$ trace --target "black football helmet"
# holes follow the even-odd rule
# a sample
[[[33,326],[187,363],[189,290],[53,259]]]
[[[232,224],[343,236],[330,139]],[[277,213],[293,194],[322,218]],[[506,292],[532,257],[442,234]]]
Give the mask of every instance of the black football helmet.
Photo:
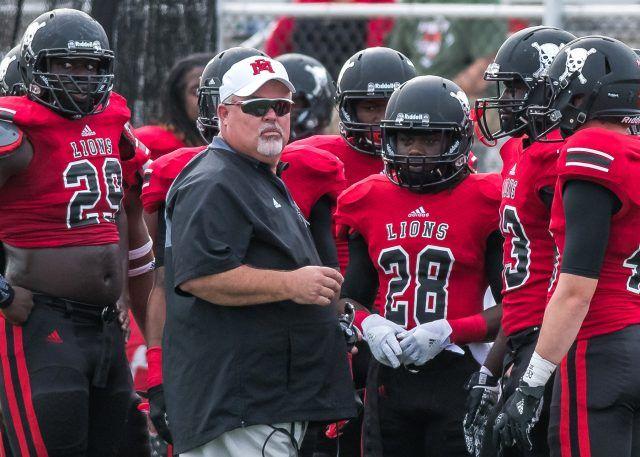
[[[537,26],[523,29],[512,35],[504,42],[498,51],[494,60],[488,67],[484,75],[486,81],[495,82],[496,96],[478,99],[475,104],[475,118],[483,137],[490,142],[506,136],[520,136],[524,134],[527,123],[526,108],[536,101],[533,95],[537,85],[542,81],[542,77],[558,53],[560,48],[576,38],[570,33],[553,27]],[[500,122],[499,130],[491,132],[490,121],[492,112],[497,112]]]
[[[527,110],[533,137],[537,140],[545,140],[547,134],[558,127],[563,137],[569,136],[587,121],[597,119],[625,124],[631,126],[640,121],[640,57],[629,47],[616,39],[600,36],[589,36],[573,40],[562,49],[549,68],[545,77],[548,88],[545,92],[545,101],[540,105],[530,106]]]
[[[107,35],[100,24],[84,12],[72,9],[56,9],[39,15],[27,28],[20,44],[20,68],[28,97],[66,116],[75,118],[98,113],[106,108],[113,85],[114,52],[110,50]],[[80,75],[51,73],[50,68],[51,58],[72,59],[95,59],[97,67],[97,75]]]
[[[20,49],[18,45],[9,51],[0,62],[0,96],[20,95],[24,95],[25,91],[18,65],[19,61]]]
[[[275,59],[283,64],[297,92],[293,95],[294,105],[291,116],[291,129],[290,142],[321,133],[330,124],[335,94],[334,84],[331,77],[324,66],[316,59],[302,54],[292,53],[281,55]]]
[[[388,100],[395,89],[405,82],[416,76],[416,71],[412,62],[401,53],[392,49],[383,47],[373,47],[358,52],[348,59],[340,71],[337,82],[336,102],[338,107],[340,133],[353,149],[363,153],[375,155],[381,155],[381,145],[379,141],[380,125],[362,122],[357,119],[355,107],[355,103],[364,99],[379,99]]]
[[[436,192],[453,185],[470,173],[470,169],[467,165],[470,150],[473,143],[473,123],[470,118],[470,107],[466,94],[453,82],[444,78],[435,76],[420,76],[408,81],[395,91],[389,100],[384,119],[381,123],[382,139],[382,157],[385,165],[384,172],[393,183],[417,192]],[[402,154],[399,142],[399,134],[417,135],[424,136],[440,146],[438,151],[432,151],[428,154]]]
[[[219,98],[219,89],[222,83],[222,78],[232,65],[246,58],[256,56],[260,56],[267,57],[264,53],[254,48],[236,47],[232,47],[221,52],[214,56],[206,65],[201,76],[200,83],[197,94],[198,96],[199,114],[197,120],[197,126],[203,139],[208,143],[212,142],[213,137],[217,135],[219,131],[219,120],[217,116],[217,108],[221,101]]]

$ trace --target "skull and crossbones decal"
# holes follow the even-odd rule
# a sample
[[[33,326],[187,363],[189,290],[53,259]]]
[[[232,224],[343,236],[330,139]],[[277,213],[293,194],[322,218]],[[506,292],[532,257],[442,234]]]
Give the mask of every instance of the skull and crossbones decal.
[[[30,57],[34,55],[31,45],[35,36],[39,29],[40,29],[46,25],[46,22],[39,23],[36,21],[29,25],[24,34],[22,42],[22,49],[27,51],[27,53]]]
[[[583,68],[589,55],[596,53],[596,49],[591,47],[588,51],[584,48],[575,48],[571,49],[564,49],[567,54],[566,66],[565,70],[558,80],[564,81],[571,75],[578,71],[578,78],[581,84],[585,84],[587,80],[582,73]]]
[[[558,53],[560,49],[564,44],[557,45],[553,43],[544,43],[541,45],[537,42],[535,42],[530,45],[538,51],[539,63],[539,68],[533,73],[533,77],[537,78],[541,76],[546,69],[548,69],[554,59]]]
[[[5,57],[5,58],[0,61],[0,81],[4,79],[10,65],[13,61],[17,60],[17,56],[14,55],[10,57],[6,56]]]

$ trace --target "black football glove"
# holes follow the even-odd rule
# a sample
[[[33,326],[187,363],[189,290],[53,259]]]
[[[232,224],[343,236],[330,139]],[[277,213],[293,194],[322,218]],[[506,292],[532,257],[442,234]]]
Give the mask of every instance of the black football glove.
[[[511,397],[506,402],[502,410],[496,420],[494,428],[494,439],[498,448],[517,446],[519,448],[523,450],[533,450],[533,445],[530,435],[531,431],[539,419],[543,404],[543,397],[545,386],[532,387],[521,380],[519,386]]]
[[[500,389],[498,384],[499,378],[479,372],[474,372],[464,387],[470,392],[467,397],[466,412],[463,422],[464,433],[467,450],[473,457],[479,457],[486,427],[487,425],[488,417],[498,401]]]
[[[149,416],[159,436],[165,441],[170,444],[172,444],[172,439],[168,424],[163,389],[163,384],[158,385],[148,389],[148,398],[150,409]]]

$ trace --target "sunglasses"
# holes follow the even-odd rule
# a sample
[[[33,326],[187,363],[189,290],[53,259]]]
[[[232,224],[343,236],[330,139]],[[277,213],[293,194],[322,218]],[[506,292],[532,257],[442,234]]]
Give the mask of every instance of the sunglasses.
[[[268,113],[270,109],[274,110],[276,116],[280,117],[290,113],[293,101],[288,99],[282,98],[273,99],[265,98],[257,98],[231,103],[223,103],[226,105],[239,105],[243,113],[258,117],[263,117]]]

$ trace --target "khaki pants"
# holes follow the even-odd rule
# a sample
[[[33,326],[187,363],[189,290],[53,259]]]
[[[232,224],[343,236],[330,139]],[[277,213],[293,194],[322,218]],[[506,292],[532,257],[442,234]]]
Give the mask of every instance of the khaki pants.
[[[225,433],[204,445],[185,453],[180,454],[181,457],[297,457],[307,426],[307,422],[294,422],[269,425],[258,425],[235,429]],[[294,443],[291,437],[295,439]]]

